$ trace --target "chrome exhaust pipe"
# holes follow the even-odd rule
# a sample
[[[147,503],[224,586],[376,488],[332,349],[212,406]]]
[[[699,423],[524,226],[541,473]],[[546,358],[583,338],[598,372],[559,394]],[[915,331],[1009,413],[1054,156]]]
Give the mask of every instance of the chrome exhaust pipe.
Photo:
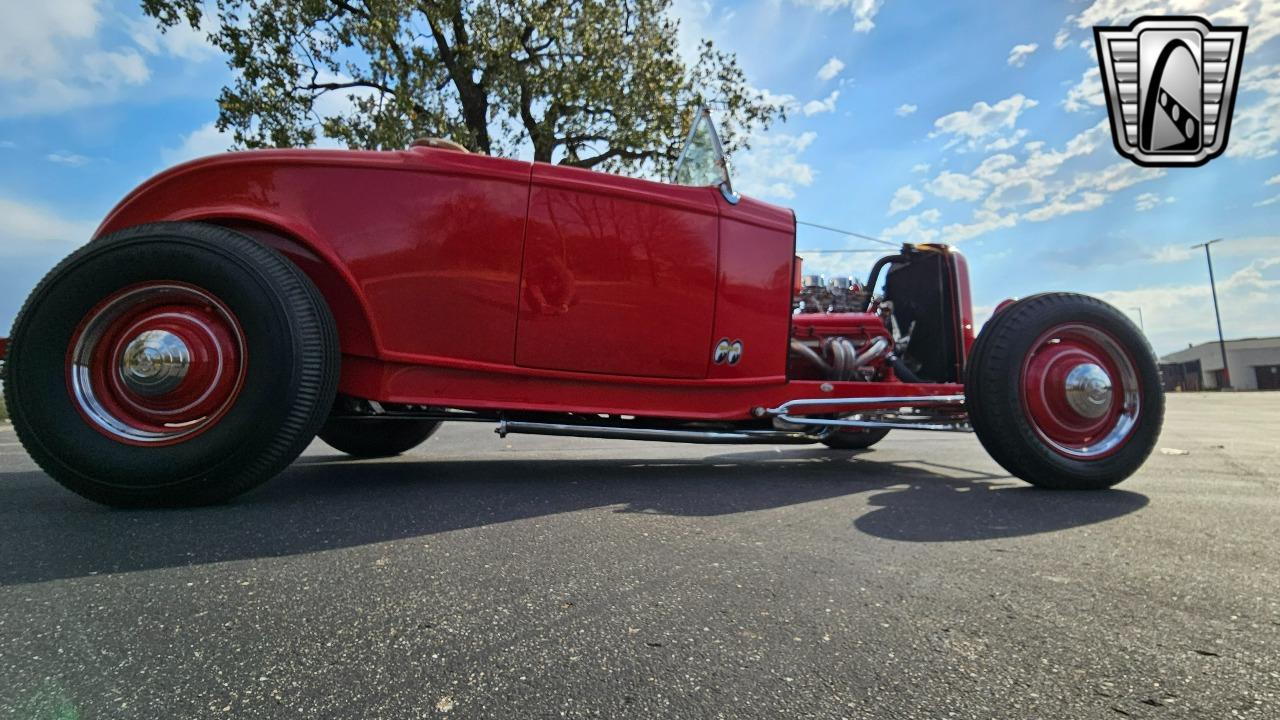
[[[706,431],[696,430],[677,430],[599,426],[517,421],[501,419],[495,431],[501,438],[511,434],[523,434],[690,443],[709,444],[806,444],[819,442],[830,431],[824,430],[815,433],[799,431],[769,430]]]
[[[808,398],[791,400],[777,407],[765,410],[764,414],[773,416],[775,424],[790,430],[801,430],[805,427],[835,431],[839,428],[874,429],[902,429],[973,432],[964,406],[965,398],[963,394],[946,395],[845,398]],[[855,414],[863,416],[857,419],[846,417],[815,417],[802,414],[808,409],[821,409],[825,415],[834,407],[864,408]],[[912,411],[904,416],[899,412],[905,407]],[[935,412],[920,412],[931,407]]]

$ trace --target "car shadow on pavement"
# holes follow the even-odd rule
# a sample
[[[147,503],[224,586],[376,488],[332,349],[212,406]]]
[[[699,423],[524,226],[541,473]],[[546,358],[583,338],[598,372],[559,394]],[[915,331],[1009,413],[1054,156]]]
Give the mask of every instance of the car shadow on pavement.
[[[1148,498],[1135,492],[1058,493],[1036,490],[1006,476],[922,461],[877,461],[872,454],[852,454],[802,448],[785,448],[674,459],[511,459],[435,460],[412,457],[381,461],[346,461],[344,456],[306,456],[274,481],[224,506],[182,510],[123,511],[101,507],[70,494],[39,472],[0,473],[0,585],[323,551],[601,507],[617,507],[617,512],[706,517],[761,510],[865,494],[872,510],[833,505],[833,512],[851,512],[853,529],[872,536],[899,541],[944,542],[1002,538],[1050,532],[1114,519],[1145,507]]]

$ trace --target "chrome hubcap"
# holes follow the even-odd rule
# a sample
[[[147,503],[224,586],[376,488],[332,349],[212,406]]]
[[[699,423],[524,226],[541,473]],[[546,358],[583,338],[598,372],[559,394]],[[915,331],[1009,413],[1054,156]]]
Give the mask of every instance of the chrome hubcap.
[[[1083,363],[1073,368],[1068,374],[1065,383],[1066,399],[1071,408],[1082,416],[1091,419],[1103,416],[1109,409],[1113,395],[1111,378],[1103,368],[1094,363]]]
[[[147,397],[162,395],[178,386],[187,375],[191,362],[190,350],[178,335],[164,330],[149,330],[141,333],[126,346],[119,363],[120,376],[126,386],[132,391]]]

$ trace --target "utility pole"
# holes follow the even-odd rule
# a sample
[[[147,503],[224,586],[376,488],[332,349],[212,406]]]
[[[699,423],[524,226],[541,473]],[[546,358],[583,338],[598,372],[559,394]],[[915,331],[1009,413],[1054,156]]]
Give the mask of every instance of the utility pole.
[[[1204,243],[1193,245],[1191,249],[1203,247],[1205,251],[1207,261],[1216,321],[1223,369],[1223,380],[1220,389],[1230,389],[1231,387],[1225,342],[1223,335],[1212,264],[1210,246],[1223,240],[1219,238]]]
[[[1139,318],[1140,328],[1145,336],[1145,325],[1143,320],[1143,316],[1141,307],[1134,307],[1130,309],[1137,312]]]

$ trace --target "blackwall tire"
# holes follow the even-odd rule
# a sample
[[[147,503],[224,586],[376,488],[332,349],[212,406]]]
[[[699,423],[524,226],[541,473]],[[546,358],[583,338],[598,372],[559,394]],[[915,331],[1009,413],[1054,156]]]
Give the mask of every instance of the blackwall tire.
[[[335,449],[357,458],[369,458],[390,457],[399,455],[421,444],[437,431],[440,425],[439,421],[398,419],[370,419],[350,420],[338,419],[328,421],[319,433],[319,438]]]
[[[278,253],[235,231],[199,223],[160,223],[125,229],[82,247],[53,269],[34,290],[16,319],[5,373],[4,394],[19,440],[36,463],[55,480],[88,499],[119,507],[188,506],[223,502],[271,478],[295,459],[313,438],[328,415],[336,393],[340,357],[335,323],[323,298],[307,276]],[[148,344],[171,335],[183,341],[170,346]]]
[[[883,428],[876,429],[852,430],[837,431],[821,442],[829,448],[840,450],[854,450],[867,449],[879,442],[889,433],[889,429]]]
[[[1163,423],[1164,399],[1155,357],[1143,334],[1129,319],[1113,307],[1095,298],[1071,293],[1048,293],[1025,298],[996,314],[982,330],[969,355],[965,391],[971,424],[984,448],[1008,472],[1038,487],[1060,490],[1097,490],[1114,486],[1138,470],[1155,447]]]

